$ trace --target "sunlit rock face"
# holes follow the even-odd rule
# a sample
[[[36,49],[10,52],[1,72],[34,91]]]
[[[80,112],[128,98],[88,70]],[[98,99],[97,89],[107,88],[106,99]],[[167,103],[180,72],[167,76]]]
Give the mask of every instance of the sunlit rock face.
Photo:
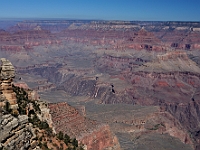
[[[13,92],[12,85],[13,78],[15,77],[15,71],[13,66],[10,61],[4,58],[1,58],[1,71],[0,75],[1,83],[1,90],[3,95],[8,101],[11,105],[13,105],[17,104],[16,94]]]
[[[5,115],[0,116],[0,122],[1,120],[0,127],[1,127],[0,134],[0,148],[9,149],[9,150],[20,149],[27,149],[30,147],[32,148],[37,145],[37,141],[33,138],[36,138],[35,131],[36,130],[32,128],[32,124],[29,124],[28,121],[28,116],[24,115],[21,115],[16,118],[9,114]]]
[[[14,78],[15,76],[15,71],[13,66],[11,62],[5,58],[1,58],[1,79],[5,80],[9,78]]]

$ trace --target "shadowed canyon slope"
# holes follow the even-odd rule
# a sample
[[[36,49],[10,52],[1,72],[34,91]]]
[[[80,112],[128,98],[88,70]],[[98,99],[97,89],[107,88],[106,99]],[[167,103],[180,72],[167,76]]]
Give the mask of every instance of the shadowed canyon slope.
[[[21,84],[25,83],[31,88],[39,92],[40,98],[54,103],[61,102],[63,103],[51,104],[49,106],[55,117],[56,128],[74,136],[84,143],[104,149],[99,141],[94,144],[95,140],[100,141],[103,135],[99,131],[105,132],[105,138],[110,137],[110,142],[103,145],[116,145],[117,138],[122,149],[145,149],[142,144],[146,140],[145,146],[148,147],[148,140],[154,139],[153,145],[158,149],[167,149],[167,146],[173,145],[172,149],[179,149],[183,147],[186,149],[194,149],[198,150],[200,147],[199,126],[200,120],[199,116],[200,96],[200,23],[196,22],[153,22],[99,21],[65,21],[38,20],[33,21],[23,21],[4,29],[0,30],[0,56],[10,60],[16,69],[16,73],[15,84]],[[73,118],[69,112],[65,112],[71,122],[66,120],[62,122],[62,118],[57,110],[66,110],[71,109],[69,105],[62,102],[67,102],[74,107],[79,106],[85,108],[85,116],[96,121],[92,122],[84,118],[77,119],[80,112]],[[92,133],[86,130],[91,127],[95,131],[98,136],[94,139]],[[87,140],[84,140],[77,134],[83,132]],[[167,144],[163,146],[159,138],[165,139]],[[71,129],[73,123],[81,130]]]

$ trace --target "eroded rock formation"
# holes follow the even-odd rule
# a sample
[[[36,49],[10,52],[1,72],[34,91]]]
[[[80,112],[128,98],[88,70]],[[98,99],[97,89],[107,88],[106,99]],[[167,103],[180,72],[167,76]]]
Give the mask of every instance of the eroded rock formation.
[[[36,144],[38,144],[36,140],[33,139],[36,138],[35,132],[35,128],[34,130],[31,123],[30,125],[28,122],[28,116],[24,115],[21,115],[16,118],[9,114],[6,115],[1,115],[0,118],[0,129],[1,127],[0,134],[0,139],[1,143],[0,144],[0,148],[8,149],[12,150],[17,149],[39,149],[35,147],[38,145]]]
[[[1,70],[0,68],[1,72],[0,76],[1,84],[1,91],[3,95],[13,107],[17,104],[16,94],[13,92],[12,87],[12,83],[13,79],[15,76],[15,71],[13,65],[12,66],[11,62],[4,58],[1,58]]]

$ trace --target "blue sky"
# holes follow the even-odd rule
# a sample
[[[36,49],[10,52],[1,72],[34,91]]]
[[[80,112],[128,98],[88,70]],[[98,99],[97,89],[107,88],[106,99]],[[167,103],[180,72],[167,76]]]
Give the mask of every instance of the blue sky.
[[[7,18],[55,18],[78,19],[91,19],[114,20],[124,20],[159,21],[200,21],[200,0],[0,0],[0,19]]]

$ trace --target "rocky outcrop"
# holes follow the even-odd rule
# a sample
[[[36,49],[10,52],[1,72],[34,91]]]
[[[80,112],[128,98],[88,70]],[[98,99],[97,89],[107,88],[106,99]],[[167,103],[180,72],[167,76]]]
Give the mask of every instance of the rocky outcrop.
[[[16,114],[18,113],[15,114],[11,112],[11,114],[3,108],[1,106],[0,111],[0,144],[0,149],[6,150],[7,149],[11,150],[18,149],[35,150],[39,150],[49,148],[57,150],[60,149],[73,148],[77,147],[78,149],[78,145],[71,144],[72,140],[73,139],[68,138],[68,141],[63,141],[62,137],[59,139],[56,137],[52,125],[51,117],[47,108],[43,106],[44,102],[40,102],[41,106],[42,109],[40,110],[36,103],[28,103],[26,109],[27,107],[27,111],[28,115]],[[36,112],[36,106],[38,110]],[[42,112],[37,112],[40,111]]]
[[[36,138],[35,131],[32,126],[32,124],[29,124],[28,121],[28,116],[24,115],[21,115],[16,118],[9,114],[2,115],[1,113],[0,118],[0,129],[1,127],[0,134],[1,134],[0,139],[1,143],[0,144],[0,148],[9,149],[9,150],[22,149],[39,149],[39,147],[37,147],[37,141],[33,139]]]
[[[38,118],[42,121],[47,122],[50,128],[52,128],[53,133],[56,133],[55,128],[53,125],[52,117],[50,113],[50,109],[48,108],[48,104],[45,102],[41,101],[39,102],[38,103],[39,107],[41,111],[41,113],[37,114]]]
[[[13,92],[12,85],[13,78],[15,77],[15,71],[13,65],[12,66],[11,62],[4,58],[2,58],[1,61],[1,67],[0,71],[1,70],[0,74],[1,86],[1,91],[3,95],[8,101],[12,106],[13,107],[17,107],[17,103],[16,94]]]
[[[1,79],[5,80],[10,78],[14,78],[15,76],[15,71],[13,66],[10,61],[4,58],[1,58],[1,65],[2,63],[1,68]]]

